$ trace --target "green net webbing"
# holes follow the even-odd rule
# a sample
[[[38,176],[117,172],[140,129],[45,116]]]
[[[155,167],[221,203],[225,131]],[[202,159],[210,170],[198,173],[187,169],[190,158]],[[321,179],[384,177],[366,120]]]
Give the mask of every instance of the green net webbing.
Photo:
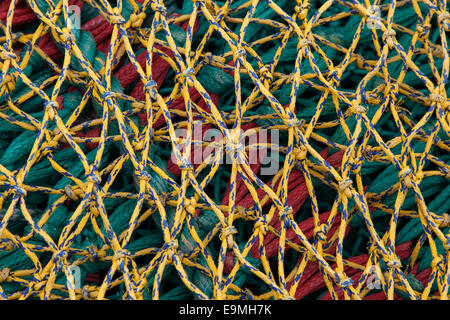
[[[141,0],[4,0],[0,6],[0,299],[447,299],[450,285],[449,146],[450,123],[448,93],[450,16],[445,0],[374,1],[338,0],[187,0],[183,1]]]

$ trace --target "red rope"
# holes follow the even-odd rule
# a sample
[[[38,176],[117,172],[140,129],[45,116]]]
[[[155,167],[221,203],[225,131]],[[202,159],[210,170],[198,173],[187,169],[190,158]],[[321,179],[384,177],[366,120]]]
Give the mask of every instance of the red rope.
[[[16,4],[16,9],[15,7],[12,23],[13,27],[19,27],[25,24],[38,20],[37,16],[36,16],[32,10],[26,3],[26,1],[22,0],[18,0]],[[8,10],[10,3],[9,1],[0,1],[0,19],[4,25],[6,24],[7,14],[8,14]]]

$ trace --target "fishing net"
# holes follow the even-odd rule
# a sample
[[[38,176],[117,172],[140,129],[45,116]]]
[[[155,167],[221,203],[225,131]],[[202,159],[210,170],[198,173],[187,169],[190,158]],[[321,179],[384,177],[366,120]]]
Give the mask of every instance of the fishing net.
[[[450,16],[444,0],[377,1],[335,0],[168,1],[146,0],[5,0],[0,3],[0,291],[0,299],[447,299],[450,282],[450,218],[448,214],[450,192],[448,87],[449,55],[446,35],[450,29]]]

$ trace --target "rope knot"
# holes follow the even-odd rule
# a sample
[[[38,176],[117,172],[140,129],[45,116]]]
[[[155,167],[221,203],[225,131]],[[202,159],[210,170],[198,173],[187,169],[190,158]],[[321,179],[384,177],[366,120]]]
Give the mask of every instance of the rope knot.
[[[100,213],[95,203],[91,203],[90,208],[89,206],[89,211],[95,218],[99,216]]]
[[[114,93],[110,91],[105,91],[101,96],[102,101],[106,102],[107,103],[111,103],[111,101],[110,101],[114,95]],[[114,109],[112,106],[111,109],[112,113],[114,110]]]
[[[363,156],[366,160],[370,162],[374,160],[374,156],[376,155],[376,150],[375,152],[372,146],[366,145],[363,151]]]
[[[294,9],[297,15],[297,19],[302,20],[306,19],[309,7],[310,7],[309,2],[306,6],[302,4],[303,5],[296,5]]]
[[[1,59],[6,61],[7,60],[15,60],[17,59],[17,55],[12,51],[9,51],[9,50],[6,45],[6,44],[3,45],[3,49],[0,53],[0,57]]]
[[[131,25],[133,28],[137,28],[141,26],[146,17],[146,16],[145,12],[140,12],[139,14],[133,13],[130,15],[130,19]]]
[[[62,13],[62,9],[60,6],[57,10],[55,7],[52,11],[46,13],[46,17],[50,20],[51,20],[55,17],[60,15]]]
[[[212,53],[210,52],[206,52],[204,55],[204,60],[206,63],[207,64],[211,65],[214,60],[214,57]]]
[[[93,262],[97,260],[99,260],[105,257],[107,253],[102,250],[98,250],[98,249],[96,246],[92,245],[87,248],[88,253],[91,261]]]
[[[42,154],[45,156],[49,154],[54,151],[57,147],[58,146],[58,142],[55,140],[51,140],[50,142],[46,141],[42,144],[41,149]]]
[[[242,144],[242,139],[241,130],[235,129],[229,129],[228,132],[226,139],[226,152],[230,154],[231,155],[238,154],[244,151],[245,149],[243,142]]]
[[[356,55],[356,57],[355,61],[358,68],[359,69],[363,69],[367,64],[365,60],[361,57],[358,55]]]
[[[238,219],[249,220],[253,220],[254,214],[254,210],[250,210],[243,207],[244,206],[237,205],[236,207],[237,213],[238,211],[237,217]]]
[[[295,147],[293,150],[293,154],[296,161],[302,161],[306,160],[307,152],[307,151],[306,147],[302,146],[298,147]]]
[[[91,170],[86,176],[87,181],[88,183],[92,183],[95,185],[99,185],[101,181],[101,179],[97,170],[97,169],[93,167],[95,166],[91,166]]]
[[[432,55],[438,57],[443,57],[443,49],[441,45],[436,45],[436,46],[432,51]]]
[[[440,225],[442,227],[450,227],[450,215],[447,213],[443,213],[442,216],[442,221]]]
[[[367,109],[356,101],[357,100],[353,100],[351,104],[351,111],[356,114],[359,114],[366,113]]]
[[[396,99],[397,100],[399,92],[400,85],[399,84],[396,80],[391,80],[387,86],[386,84],[384,90],[386,91],[384,92],[386,96],[390,96]]]
[[[3,245],[3,249],[8,252],[11,251],[16,247],[14,242],[12,240],[8,239],[7,238]]]
[[[348,178],[345,179],[339,182],[339,192],[344,194],[347,198],[352,198],[352,195],[351,188],[353,184],[352,180]]]
[[[194,215],[196,210],[195,208],[196,204],[196,200],[195,197],[191,197],[189,198],[184,200],[184,204],[183,202],[186,211],[192,215]]]
[[[416,172],[414,175],[414,180],[418,185],[421,182],[424,176],[424,175],[423,171],[418,171],[420,172]]]
[[[173,262],[173,255],[177,254],[178,245],[179,245],[177,240],[174,239],[169,241],[164,244],[163,249],[166,253],[167,257],[167,263],[172,264]]]
[[[331,82],[331,85],[336,86],[338,84],[340,80],[338,72],[339,71],[335,68],[330,68],[327,76],[327,80]]]
[[[374,243],[370,243],[368,247],[368,251],[369,255],[375,255],[373,256],[378,257],[379,252],[379,248]]]
[[[89,183],[93,183],[95,185],[99,185],[101,181],[100,176],[99,178],[98,173],[90,173],[85,177],[87,178],[87,182]]]
[[[263,66],[259,71],[259,76],[270,83],[273,81],[273,76],[269,69],[269,67],[265,66]]]
[[[383,34],[383,38],[385,42],[389,37],[394,37],[396,35],[396,31],[392,29],[390,29],[386,30]]]
[[[193,86],[193,81],[191,77],[191,76],[194,72],[194,69],[191,67],[184,70],[180,73],[178,73],[175,77],[175,79],[179,82],[183,84],[183,83],[186,79],[188,85],[191,86]]]
[[[445,273],[444,264],[443,256],[442,255],[438,255],[433,259],[431,264],[432,270],[438,270],[439,273],[443,274]]]
[[[186,170],[191,171],[193,170],[193,166],[191,162],[185,157],[187,156],[181,156],[181,158],[177,159],[177,163],[178,167],[182,170]]]
[[[0,272],[0,283],[5,282],[8,278],[10,274],[11,270],[10,268],[3,268]]]
[[[340,279],[337,281],[337,285],[342,288],[344,288],[344,289],[349,287],[350,286],[354,283],[352,279],[350,278],[346,278],[344,279]]]
[[[433,93],[432,95],[431,93],[429,97],[431,101],[435,103],[439,103],[443,104],[446,100],[444,96],[442,95]]]
[[[156,100],[157,94],[157,89],[156,91],[157,85],[157,83],[153,80],[149,80],[144,86],[144,92],[145,94],[149,94],[152,99]]]
[[[288,117],[284,118],[284,122],[285,121],[288,128],[295,127],[299,127],[302,123],[302,121],[295,117],[291,118],[292,117]]]
[[[264,217],[258,217],[254,224],[254,228],[252,229],[258,233],[263,235],[264,236],[267,234],[268,230],[268,228],[266,216],[262,216]]]
[[[58,102],[53,100],[51,100],[45,103],[45,112],[47,112],[48,116],[50,121],[54,121],[55,114],[55,110],[57,110],[59,106]]]
[[[16,74],[7,74],[3,79],[3,85],[5,85],[9,92],[12,92],[14,90],[17,79],[17,78]]]
[[[226,63],[225,62],[226,60],[221,56],[216,56],[214,55],[210,52],[206,52],[203,58],[206,64],[210,64],[210,65],[214,62]]]
[[[123,259],[131,257],[131,253],[128,250],[124,249],[120,249],[115,252],[115,255],[114,255],[117,260]]]
[[[66,250],[61,250],[56,252],[55,252],[53,256],[53,261],[55,262],[63,260],[67,258],[68,254]]]
[[[168,195],[166,193],[162,192],[158,192],[159,199],[162,205],[165,206],[168,199]]]
[[[315,236],[319,241],[324,242],[326,241],[326,235],[327,233],[326,228],[326,224],[323,224],[318,227],[315,232]]]
[[[394,256],[396,257],[391,257],[389,260],[385,261],[386,264],[388,268],[392,269],[395,268],[400,268],[402,267],[401,262],[398,257]]]
[[[297,49],[298,51],[302,50],[302,49],[311,45],[311,41],[307,39],[302,39],[298,42]]]
[[[191,67],[189,68],[188,68],[182,71],[182,73],[183,77],[187,78],[188,77],[192,74],[194,73],[194,69]]]
[[[144,151],[144,141],[141,139],[133,139],[132,141],[132,145],[134,149],[136,152],[140,152]]]
[[[389,48],[392,48],[394,45],[394,38],[396,34],[395,30],[391,29],[388,29],[383,33],[382,38],[383,41],[388,44]]]
[[[292,216],[293,210],[291,206],[285,206],[281,212],[280,215],[280,219],[285,223],[285,227],[289,228],[292,227],[292,222],[293,218]]]
[[[241,47],[239,48],[237,48],[235,52],[235,57],[238,59],[240,59],[246,56],[247,53],[246,50]]]
[[[163,5],[162,5],[155,1],[154,0],[151,4],[151,8],[154,12],[159,13],[163,15],[166,15],[167,11],[166,7]]]
[[[367,8],[367,18],[368,18],[367,22],[369,27],[372,27],[372,25],[377,26],[376,22],[377,23],[379,23],[380,18],[379,15],[380,12],[378,7],[374,6],[369,6],[371,7]]]
[[[65,192],[68,198],[74,201],[78,201],[80,198],[78,196],[78,190],[82,191],[77,187],[76,192],[70,185],[66,185],[64,189]]]
[[[75,38],[71,32],[69,28],[64,28],[62,29],[62,33],[60,36],[61,40],[66,44],[72,45],[75,41]]]
[[[228,226],[224,228],[223,227],[219,237],[219,239],[222,240],[222,241],[226,239],[227,245],[230,250],[233,246],[233,235],[238,233],[237,229],[233,226]]]
[[[208,3],[204,0],[192,0],[193,3],[197,5],[199,9],[201,8],[200,4],[201,4],[209,11],[211,15],[215,16],[217,13],[215,9],[214,4],[212,1],[211,4]]]
[[[163,245],[163,250],[167,252],[170,251],[174,252],[175,253],[178,248],[179,245],[178,240],[174,239],[171,240],[167,242]]]
[[[411,177],[412,171],[410,167],[408,166],[407,166],[399,172],[398,177],[400,181],[404,181],[406,186],[409,188],[412,188],[412,182]]]
[[[84,285],[82,288],[81,293],[84,300],[90,300],[90,293],[88,289],[89,287],[88,285]]]
[[[444,249],[446,250],[450,250],[450,233],[446,235],[446,240],[447,240],[445,244],[443,244]]]
[[[294,82],[295,77],[295,73],[293,73],[289,74],[288,76],[286,76],[285,80],[286,78],[286,83],[290,83]]]
[[[431,25],[429,24],[419,24],[416,26],[416,30],[418,33],[419,38],[425,38],[429,32]]]
[[[449,31],[450,29],[450,13],[446,11],[441,13],[438,16],[438,20],[439,24],[444,24],[444,27],[445,31]]]
[[[34,283],[33,288],[36,291],[38,291],[46,284],[43,282],[46,277],[44,276],[40,273],[39,274],[37,269],[33,275],[33,279],[31,281]]]
[[[400,179],[402,179],[406,177],[407,176],[412,173],[412,171],[410,167],[408,166],[406,167],[400,171],[398,175]]]
[[[142,181],[149,182],[152,178],[152,177],[145,169],[141,169],[135,172],[136,176],[140,179],[138,180],[144,180]]]
[[[12,186],[12,187],[14,191],[14,193],[15,193],[22,197],[26,197],[27,195],[27,191],[22,187],[16,184],[17,185]]]
[[[113,14],[109,16],[109,21],[112,24],[123,24],[127,21],[121,16],[119,8],[118,9],[117,7],[113,9]]]

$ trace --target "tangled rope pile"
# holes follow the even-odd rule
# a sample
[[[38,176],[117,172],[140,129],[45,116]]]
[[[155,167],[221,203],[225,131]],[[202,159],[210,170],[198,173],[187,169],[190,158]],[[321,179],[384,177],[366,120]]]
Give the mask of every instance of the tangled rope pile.
[[[450,16],[444,0],[377,1],[335,0],[238,0],[185,0],[182,4],[159,0],[9,0],[1,3],[0,148],[0,299],[447,299],[450,282],[450,219],[448,214],[450,190],[448,85],[449,55],[446,34],[450,29]],[[279,167],[271,174],[262,174],[266,160],[271,157]],[[267,131],[271,138],[246,145],[246,141]],[[73,6],[80,9],[80,28],[71,20]],[[250,152],[259,149],[266,156],[252,164]],[[210,139],[199,128],[219,132],[222,138]],[[193,158],[206,150],[212,151],[198,163]],[[232,160],[225,165],[222,160],[224,153]]]

